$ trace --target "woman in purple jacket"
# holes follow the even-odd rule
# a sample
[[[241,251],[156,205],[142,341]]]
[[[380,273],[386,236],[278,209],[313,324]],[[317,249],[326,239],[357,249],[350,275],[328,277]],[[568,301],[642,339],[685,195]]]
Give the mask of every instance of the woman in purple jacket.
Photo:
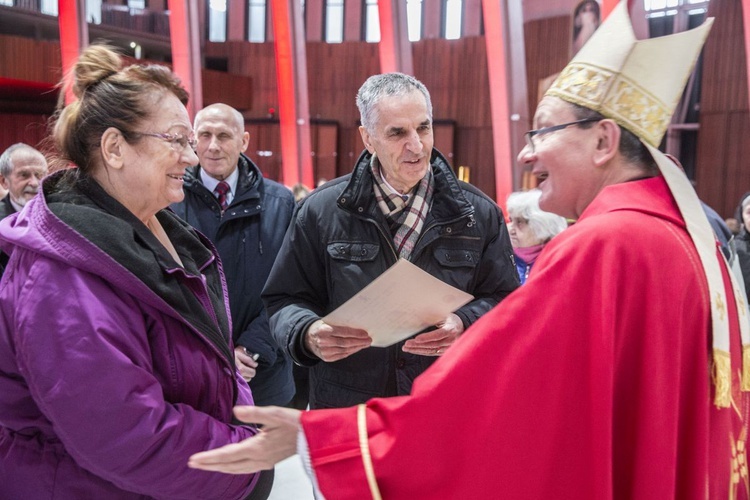
[[[42,192],[21,211],[0,224],[0,248],[11,256],[0,286],[0,499],[129,499],[133,498],[218,499],[266,498],[273,475],[226,475],[187,469],[187,458],[197,451],[241,441],[257,430],[232,423],[232,406],[253,403],[248,387],[235,370],[228,308],[221,266],[210,243],[164,207],[183,198],[182,176],[187,167],[197,163],[191,125],[185,105],[188,96],[173,73],[161,66],[122,66],[119,56],[103,45],[85,49],[74,69],[73,90],[78,100],[60,111],[52,134],[62,159],[78,167],[62,170],[44,179]]]

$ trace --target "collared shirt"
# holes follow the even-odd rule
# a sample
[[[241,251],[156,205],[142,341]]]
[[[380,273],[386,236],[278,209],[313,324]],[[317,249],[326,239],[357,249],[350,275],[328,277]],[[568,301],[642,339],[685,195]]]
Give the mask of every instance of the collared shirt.
[[[227,205],[231,204],[235,195],[239,176],[239,169],[237,167],[224,181],[229,185],[230,189],[227,195]],[[216,187],[220,181],[208,175],[204,169],[200,167],[199,171],[201,180],[204,186],[213,193]]]
[[[399,193],[386,179],[382,172],[382,168],[381,166],[380,172],[380,176],[384,184],[394,193],[400,196],[407,203],[412,194],[413,190],[406,194]]]
[[[11,204],[16,211],[16,212],[20,212],[23,208],[23,206],[16,203],[12,197],[11,195],[9,198]]]

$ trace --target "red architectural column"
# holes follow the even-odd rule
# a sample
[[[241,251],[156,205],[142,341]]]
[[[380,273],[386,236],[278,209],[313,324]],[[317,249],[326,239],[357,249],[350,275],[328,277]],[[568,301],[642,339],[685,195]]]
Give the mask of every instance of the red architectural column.
[[[199,19],[198,0],[168,0],[170,14],[169,18],[171,38],[172,64],[173,70],[180,78],[183,85],[190,94],[190,99],[187,107],[191,119],[203,106],[201,70],[201,48],[199,36]]]
[[[67,81],[70,75],[70,71],[75,63],[82,48],[88,46],[88,26],[85,16],[85,0],[58,0],[58,21],[60,36],[60,41],[62,65],[63,74]],[[68,104],[76,100],[69,85],[66,85],[65,103]]]
[[[523,135],[529,125],[526,84],[525,52],[523,44],[523,18],[521,0],[483,0],[482,4],[485,23],[485,34],[490,94],[495,173],[495,200],[503,207],[508,196],[516,186],[520,186],[520,172],[514,180],[516,156],[522,147]]]
[[[290,187],[300,181],[309,187],[314,187],[312,162],[306,63],[305,37],[302,17],[301,4],[298,0],[271,0],[273,23],[275,35],[274,42],[276,58],[279,115],[280,121],[282,157],[282,182]]]
[[[413,63],[411,47],[408,37],[408,28],[406,10],[406,0],[378,0],[381,39],[379,43],[380,67],[382,73],[391,72],[401,72],[406,74],[413,75]]]

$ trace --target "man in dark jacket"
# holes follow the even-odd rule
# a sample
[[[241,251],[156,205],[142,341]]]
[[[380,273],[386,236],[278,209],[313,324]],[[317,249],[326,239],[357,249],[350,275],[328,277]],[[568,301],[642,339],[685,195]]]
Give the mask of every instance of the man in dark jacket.
[[[291,362],[273,340],[260,294],[280,247],[295,206],[292,192],[282,185],[264,178],[258,167],[244,154],[249,142],[249,135],[244,128],[244,119],[238,111],[224,104],[212,104],[197,113],[194,125],[200,164],[187,170],[184,180],[185,199],[172,207],[176,213],[209,238],[216,246],[221,258],[226,278],[233,324],[234,353],[237,367],[251,387],[255,405],[286,405],[294,395]]]
[[[16,143],[7,148],[0,156],[0,185],[7,193],[0,201],[0,220],[20,211],[38,192],[42,178],[48,174],[48,164],[44,155],[36,149],[24,143]],[[0,252],[0,276],[4,271],[4,269],[8,262],[9,256],[3,252]]]
[[[373,397],[409,394],[413,380],[452,344],[463,331],[518,286],[509,237],[499,206],[474,187],[458,181],[444,157],[433,148],[432,113],[430,95],[422,83],[407,75],[392,73],[370,77],[358,92],[357,101],[361,116],[360,132],[367,150],[361,155],[351,174],[324,184],[303,200],[293,221],[263,293],[273,333],[296,363],[310,367],[310,404],[311,408],[339,407],[362,403]],[[365,330],[325,324],[321,318],[348,300],[395,263],[402,257],[439,279],[476,297],[437,324],[434,329],[386,348],[370,347],[371,339]]]

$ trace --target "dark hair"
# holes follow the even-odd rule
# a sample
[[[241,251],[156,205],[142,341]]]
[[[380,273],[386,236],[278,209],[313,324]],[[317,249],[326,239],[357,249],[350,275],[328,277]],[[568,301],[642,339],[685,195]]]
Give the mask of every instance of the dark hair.
[[[58,155],[57,162],[72,163],[78,167],[72,175],[89,175],[93,166],[93,153],[98,149],[102,135],[110,127],[117,128],[129,144],[141,139],[135,131],[139,124],[150,116],[156,102],[166,93],[172,93],[185,105],[188,100],[188,94],[181,85],[179,79],[167,67],[158,65],[131,65],[124,68],[122,59],[112,48],[105,45],[91,45],[82,52],[69,75],[59,84],[64,90],[69,84],[77,100],[64,107],[58,103],[58,110],[52,121],[52,136]]]
[[[636,135],[618,124],[621,131],[621,135],[618,148],[619,152],[629,163],[640,166],[648,175],[659,175],[659,170],[657,164],[646,147]],[[608,118],[598,112],[573,103],[568,103],[573,107],[573,112],[577,119],[597,119],[602,120]],[[591,128],[596,122],[585,123],[578,125],[582,128]]]

